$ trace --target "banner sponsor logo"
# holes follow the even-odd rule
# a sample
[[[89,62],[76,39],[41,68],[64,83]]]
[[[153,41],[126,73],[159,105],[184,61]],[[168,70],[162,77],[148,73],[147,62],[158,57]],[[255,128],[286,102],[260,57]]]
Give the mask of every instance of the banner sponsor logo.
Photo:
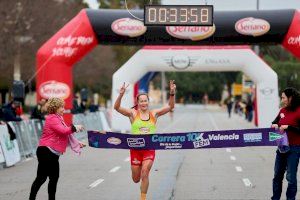
[[[267,87],[266,88],[260,89],[260,91],[263,95],[268,96],[272,94],[275,90],[271,88]]]
[[[57,40],[56,44],[59,46],[86,46],[92,44],[94,39],[92,38],[94,37],[87,37],[81,36],[75,37],[69,36],[67,37],[61,37]]]
[[[163,147],[166,149],[182,149],[182,144],[180,143],[161,143],[159,144],[162,148]]]
[[[262,129],[233,130],[215,131],[194,132],[176,133],[147,134],[135,136],[128,134],[124,134],[112,132],[107,132],[107,134],[112,134],[107,137],[107,135],[102,135],[97,132],[93,131],[88,131],[89,143],[90,145],[99,148],[136,149],[155,149],[159,150],[186,149],[218,148],[231,147],[260,146],[273,146],[277,145],[277,140],[283,138],[282,134],[278,132],[272,128],[266,128]],[[113,143],[120,143],[115,141],[115,137],[121,140],[120,144],[112,147],[112,145],[107,142],[109,137],[114,139],[111,139]],[[94,141],[98,141],[100,145],[94,145]],[[268,137],[263,137],[264,133],[270,136]]]
[[[288,44],[291,45],[295,46],[300,47],[300,35],[294,37],[293,36],[289,37],[288,40]]]
[[[14,143],[10,140],[9,135],[4,135],[5,147],[7,150],[8,151],[10,151],[15,148]]]
[[[15,140],[11,141],[10,138],[7,127],[6,125],[0,125],[0,148],[2,148],[2,152],[5,159],[6,165],[8,167],[13,165],[20,161],[21,158],[18,145],[17,140]],[[3,159],[2,160],[3,162]]]
[[[271,132],[269,132],[269,141],[275,141],[279,139],[283,138],[283,135],[277,133]]]
[[[262,133],[247,133],[243,135],[244,142],[261,142],[262,140]]]
[[[127,138],[127,142],[129,147],[145,147],[145,139],[143,138]]]
[[[100,147],[99,142],[97,141],[93,141],[91,144],[91,146],[96,147]]]
[[[191,142],[208,139],[210,141],[229,140],[239,140],[239,135],[235,134],[236,133],[230,134],[208,134],[208,138],[203,138],[204,133],[188,133],[187,135],[169,136],[161,135],[163,136],[157,135],[153,135],[152,138],[152,142],[178,142],[193,141]]]
[[[183,39],[188,39],[194,41],[204,40],[204,39],[208,38],[214,34],[216,27],[215,29],[215,25],[211,26],[168,26],[166,27],[166,31],[172,36],[176,38]]]
[[[234,133],[232,134],[210,134],[208,137],[210,141],[214,141],[227,140],[239,140],[239,135],[238,135]]]
[[[107,142],[110,144],[117,145],[121,144],[121,140],[119,138],[113,137],[111,137],[107,139]]]
[[[221,59],[207,58],[209,59],[205,59],[205,64],[212,64],[216,65],[216,64],[218,65],[231,64],[231,61],[229,59],[223,58],[225,59]]]
[[[137,37],[143,35],[146,31],[147,30],[146,26],[144,26],[143,22],[142,22],[138,20],[127,18],[123,18],[116,20],[112,23],[111,28],[113,31],[115,33],[119,35],[133,37]]]
[[[241,34],[244,35],[259,36],[266,34],[270,29],[270,25],[269,22],[263,19],[253,18],[254,17],[249,17],[247,18],[243,18],[236,22],[235,27],[236,31]]]
[[[201,140],[193,142],[194,148],[199,148],[207,146],[211,145],[210,144],[210,143],[209,139],[205,139]]]
[[[70,89],[68,85],[64,83],[55,81],[47,81],[40,85],[39,90],[40,96],[46,99],[48,99],[52,97],[55,97],[65,99],[69,97],[70,95]]]
[[[171,62],[172,66],[177,69],[185,69],[190,66],[190,58],[188,56],[184,55],[179,55],[172,57]]]
[[[152,138],[152,142],[185,142],[186,140],[186,136],[167,136],[153,135]]]
[[[52,51],[52,56],[56,56],[57,57],[59,56],[68,57],[66,58],[71,57],[76,54],[76,53],[82,45],[83,46],[87,46],[93,43],[95,38],[91,37],[80,36],[76,37],[68,36],[66,37],[60,37],[56,42],[57,47],[53,48]]]

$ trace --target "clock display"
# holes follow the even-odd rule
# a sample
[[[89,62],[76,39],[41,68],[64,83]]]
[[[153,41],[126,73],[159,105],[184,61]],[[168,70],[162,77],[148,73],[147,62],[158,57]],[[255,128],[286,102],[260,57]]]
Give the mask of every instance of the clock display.
[[[148,26],[150,25],[161,26],[213,26],[213,5],[147,5],[144,9],[144,24]]]

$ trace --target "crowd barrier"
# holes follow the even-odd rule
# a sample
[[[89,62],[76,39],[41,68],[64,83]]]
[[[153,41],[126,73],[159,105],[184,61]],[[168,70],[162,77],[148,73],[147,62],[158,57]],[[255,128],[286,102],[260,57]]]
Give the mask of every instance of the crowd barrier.
[[[8,154],[3,152],[11,151],[14,150],[14,154],[19,154],[19,158],[25,159],[30,157],[35,156],[36,150],[40,136],[41,136],[44,123],[45,122],[41,120],[33,119],[32,120],[16,122],[9,122],[9,124],[17,136],[15,141],[10,141],[8,131],[6,125],[2,125],[2,128],[0,134],[0,140],[2,137],[2,142],[0,144],[0,165],[6,162],[5,161],[11,159],[7,157],[9,156],[10,158],[13,153]],[[85,127],[85,131],[74,134],[80,140],[87,139],[87,130],[110,130],[109,125],[107,118],[107,111],[100,111],[98,112],[89,113],[81,114],[77,114],[73,116],[73,124],[81,124]],[[13,159],[18,163],[19,159]],[[10,148],[13,146],[14,148]]]

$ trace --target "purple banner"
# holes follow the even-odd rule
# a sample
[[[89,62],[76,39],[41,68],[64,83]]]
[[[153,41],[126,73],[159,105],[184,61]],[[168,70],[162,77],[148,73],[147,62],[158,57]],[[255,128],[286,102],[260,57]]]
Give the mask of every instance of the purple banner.
[[[216,131],[193,132],[179,133],[170,133],[142,135],[123,134],[112,132],[106,132],[106,135],[96,131],[88,131],[89,146],[99,148],[128,149],[152,149],[161,150],[184,149],[218,148],[235,147],[258,146],[277,146],[276,141],[281,139],[284,136],[272,128],[263,128],[259,129],[228,130]]]

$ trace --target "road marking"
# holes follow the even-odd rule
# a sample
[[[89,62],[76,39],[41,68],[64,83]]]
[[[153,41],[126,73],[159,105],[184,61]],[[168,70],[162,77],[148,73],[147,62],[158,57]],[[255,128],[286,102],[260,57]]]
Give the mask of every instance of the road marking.
[[[33,160],[33,158],[25,158],[27,159],[23,160],[23,162],[27,162]]]
[[[248,178],[244,178],[243,181],[246,187],[251,187],[252,185],[252,184]]]
[[[90,189],[96,187],[97,186],[105,180],[103,179],[99,179],[97,180],[91,184],[89,186]]]
[[[226,148],[226,152],[230,153],[231,152],[231,148]]]
[[[103,126],[102,129],[106,131],[111,131],[111,130],[108,124],[107,119],[105,116],[105,115],[101,110],[100,115],[100,117],[102,125]]]
[[[234,161],[236,160],[236,157],[234,156],[230,156],[230,159]]]
[[[126,157],[128,158],[125,158],[124,162],[129,162],[130,161],[130,157]]]
[[[237,166],[235,167],[237,172],[242,172],[243,171],[242,168],[243,167]]]
[[[113,168],[108,172],[113,173],[114,173],[118,171],[121,167],[119,166],[117,166]]]
[[[217,125],[215,120],[209,112],[208,114],[210,121],[212,124],[215,130],[219,130],[219,127]]]

